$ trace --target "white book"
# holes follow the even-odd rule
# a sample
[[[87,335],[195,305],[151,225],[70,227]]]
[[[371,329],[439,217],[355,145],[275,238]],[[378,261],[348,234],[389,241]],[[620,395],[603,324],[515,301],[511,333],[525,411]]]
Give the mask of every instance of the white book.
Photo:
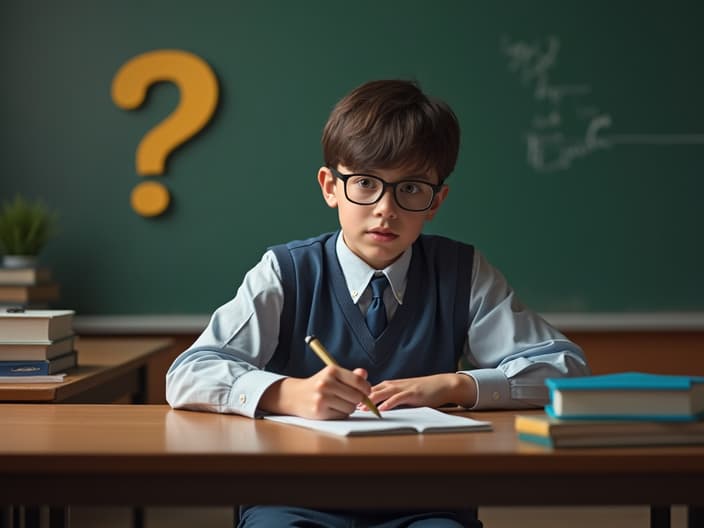
[[[369,411],[356,411],[347,418],[339,420],[317,420],[285,415],[264,415],[264,419],[276,422],[308,428],[340,436],[353,436],[399,434],[414,434],[483,431],[491,430],[491,423],[486,421],[480,421],[461,416],[445,413],[429,407],[395,409],[388,411],[383,411],[381,420]]]
[[[0,361],[37,360],[51,359],[65,354],[73,350],[74,346],[74,335],[54,341],[38,341],[34,342],[22,341],[0,341]]]
[[[0,311],[0,341],[10,342],[52,341],[73,335],[72,329],[74,310],[28,310],[14,311],[10,309]]]
[[[28,376],[0,376],[0,383],[48,383],[63,382],[66,376],[66,373],[59,373],[61,374]]]

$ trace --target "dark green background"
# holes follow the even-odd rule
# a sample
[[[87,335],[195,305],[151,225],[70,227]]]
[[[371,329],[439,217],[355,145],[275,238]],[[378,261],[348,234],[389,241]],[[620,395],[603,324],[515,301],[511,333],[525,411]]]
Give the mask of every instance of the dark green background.
[[[448,201],[428,229],[475,244],[505,273],[527,305],[546,312],[587,312],[694,311],[704,309],[701,197],[704,189],[704,144],[620,145],[582,157],[563,170],[542,173],[527,163],[525,138],[534,116],[546,108],[511,69],[501,39],[543,44],[552,35],[562,42],[557,64],[549,71],[552,84],[588,84],[591,93],[559,107],[564,116],[596,109],[611,116],[613,134],[704,134],[703,5],[699,2],[571,1],[532,2],[410,1],[122,1],[118,2],[5,0],[0,6],[0,199],[10,198],[17,192],[43,199],[60,212],[61,232],[42,253],[42,261],[52,267],[63,288],[62,305],[83,314],[206,314],[229,298],[268,245],[335,229],[336,213],[325,206],[314,179],[321,160],[319,136],[326,117],[336,101],[359,83],[376,78],[414,78],[428,92],[450,102],[462,122],[463,142]],[[135,171],[135,152],[140,139],[174,109],[180,95],[172,84],[154,85],[144,108],[129,112],[115,107],[110,96],[111,80],[122,63],[145,51],[168,48],[190,50],[208,62],[218,75],[221,92],[217,113],[206,129],[169,156],[166,173],[157,179],[169,188],[174,202],[167,214],[151,220],[137,216],[129,206],[129,193],[142,178]],[[567,131],[579,136],[585,127],[577,124]]]

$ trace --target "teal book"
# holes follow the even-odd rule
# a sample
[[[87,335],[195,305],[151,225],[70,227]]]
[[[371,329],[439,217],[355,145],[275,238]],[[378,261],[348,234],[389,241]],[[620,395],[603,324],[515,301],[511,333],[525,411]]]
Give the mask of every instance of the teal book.
[[[704,377],[676,375],[666,375],[635,372],[624,372],[604,375],[569,378],[552,378],[545,380],[550,394],[550,403],[545,410],[549,416],[564,419],[604,419],[627,420],[692,421],[704,418]]]

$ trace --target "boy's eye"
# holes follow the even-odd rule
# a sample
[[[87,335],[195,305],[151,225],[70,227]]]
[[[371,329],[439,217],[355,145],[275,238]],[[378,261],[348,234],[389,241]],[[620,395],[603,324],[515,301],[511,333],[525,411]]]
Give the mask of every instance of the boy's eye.
[[[399,189],[401,193],[410,194],[415,194],[420,192],[420,187],[417,183],[413,182],[403,182],[399,185]]]
[[[352,182],[357,186],[362,189],[369,190],[373,190],[378,186],[378,182],[372,178],[366,177],[358,177]]]

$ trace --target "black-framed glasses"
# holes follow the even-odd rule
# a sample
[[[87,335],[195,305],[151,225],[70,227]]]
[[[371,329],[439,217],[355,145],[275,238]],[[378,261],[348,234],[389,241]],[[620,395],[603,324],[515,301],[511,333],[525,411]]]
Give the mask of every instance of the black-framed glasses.
[[[401,208],[408,211],[419,212],[428,210],[431,206],[436,195],[444,185],[435,185],[426,181],[409,179],[391,183],[387,182],[376,176],[362,173],[342,174],[333,167],[329,167],[332,173],[344,183],[345,196],[350,202],[360,205],[372,205],[380,201],[386,189],[390,187],[396,204]]]

